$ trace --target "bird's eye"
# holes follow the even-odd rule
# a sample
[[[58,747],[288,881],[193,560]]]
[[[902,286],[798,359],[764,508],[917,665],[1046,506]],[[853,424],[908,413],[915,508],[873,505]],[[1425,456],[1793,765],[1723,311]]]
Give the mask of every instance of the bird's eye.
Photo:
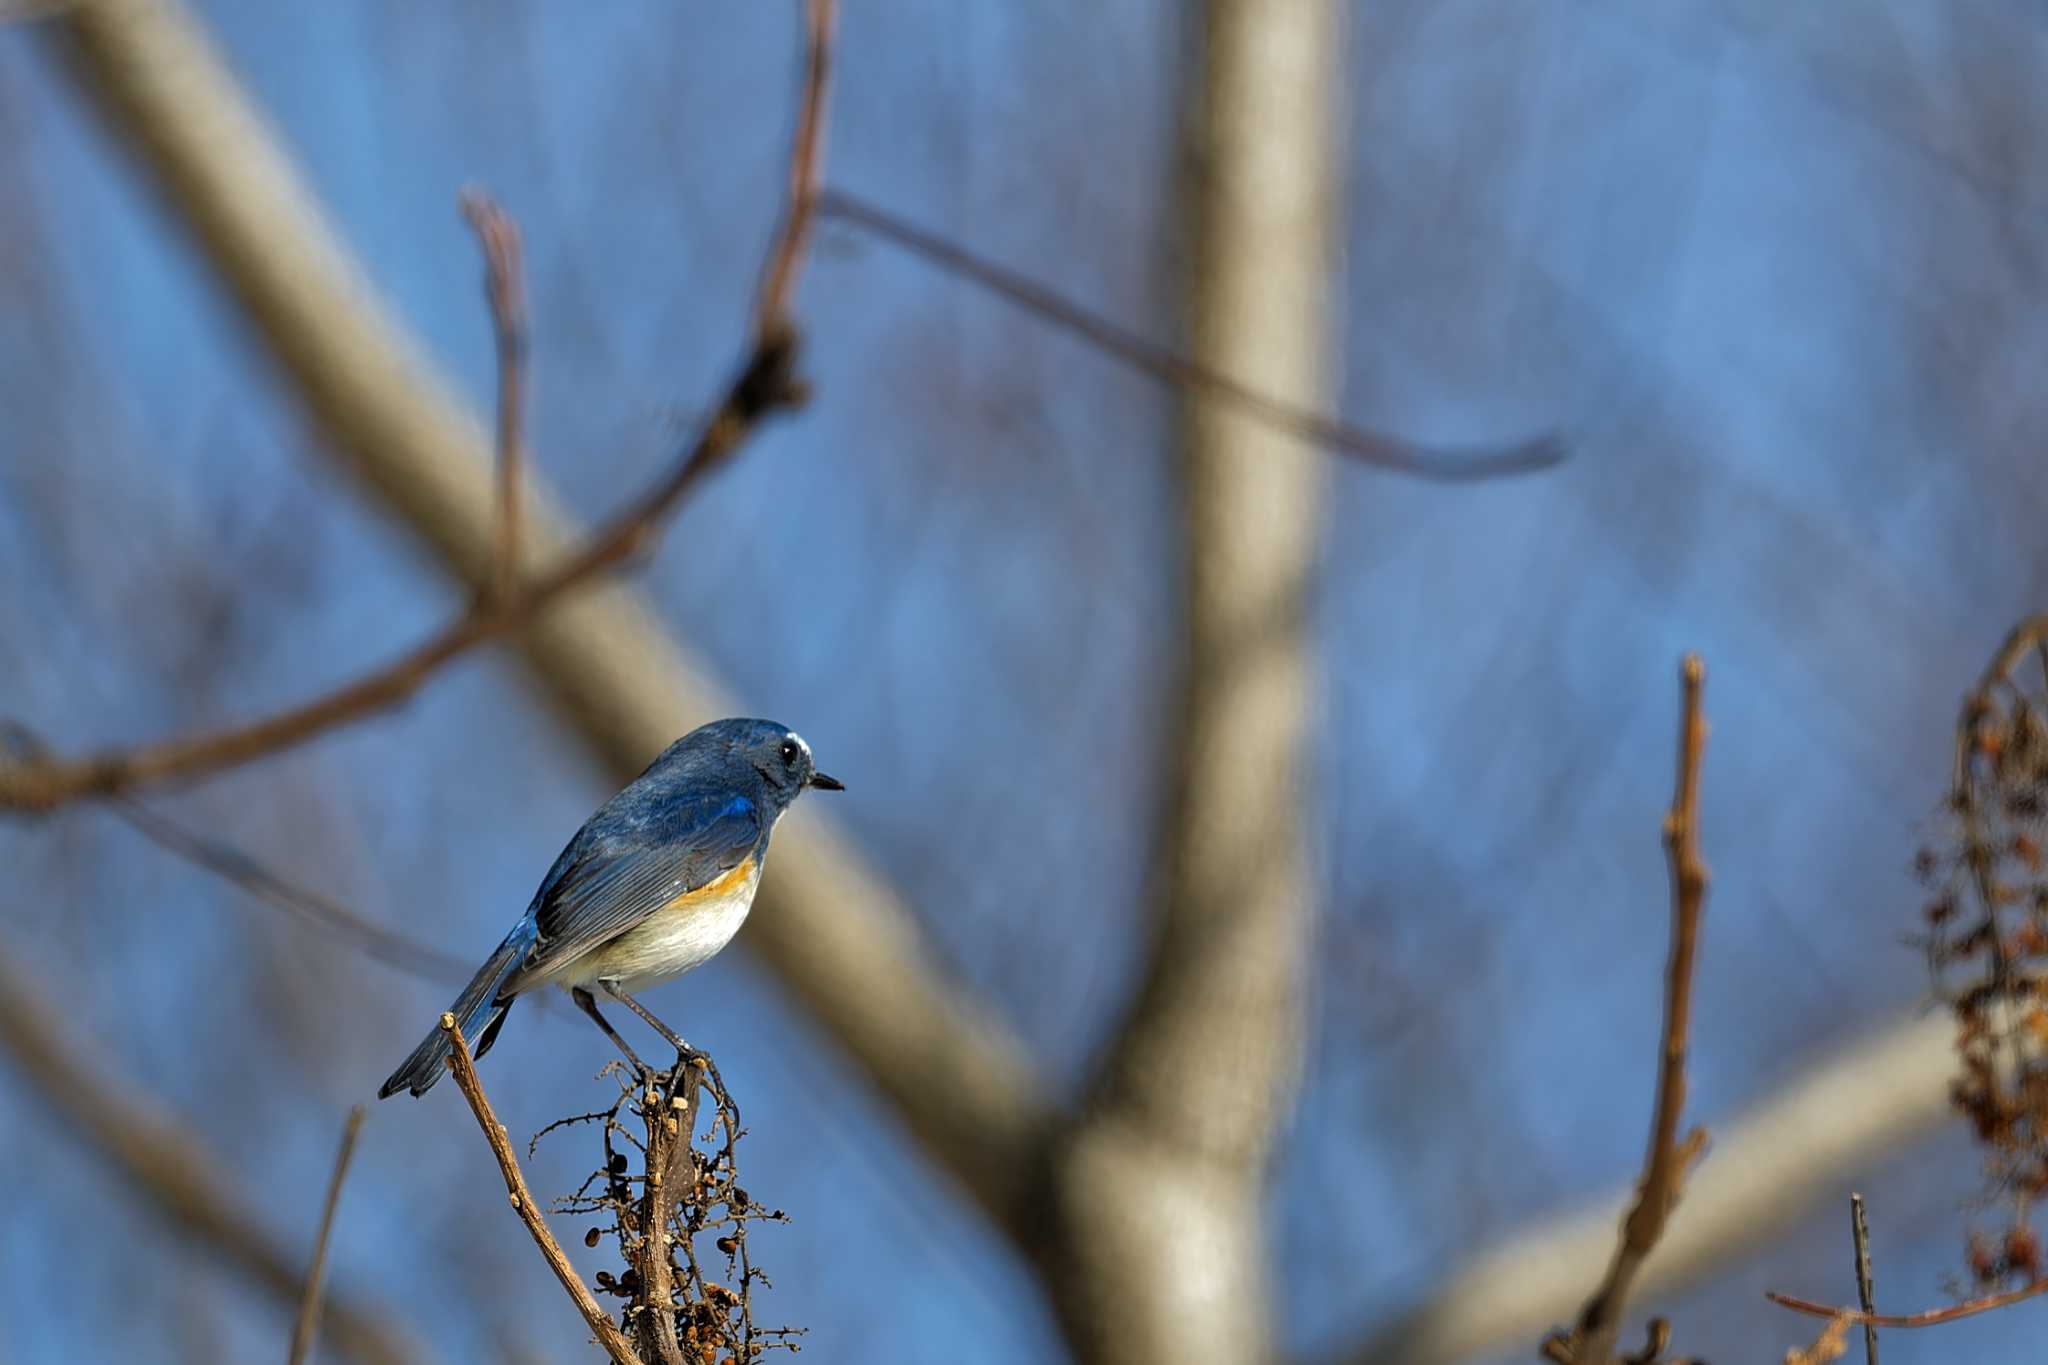
[[[796,764],[800,750],[795,740],[787,739],[780,745],[780,755],[784,763],[792,766]]]

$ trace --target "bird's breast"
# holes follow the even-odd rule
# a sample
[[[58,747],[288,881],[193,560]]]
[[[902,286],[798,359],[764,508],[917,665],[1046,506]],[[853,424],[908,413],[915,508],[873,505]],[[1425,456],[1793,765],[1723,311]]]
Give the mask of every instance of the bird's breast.
[[[760,862],[752,858],[703,886],[678,896],[619,937],[583,956],[564,977],[563,984],[585,984],[612,979],[629,993],[685,973],[717,954],[731,941],[748,914],[760,879]]]

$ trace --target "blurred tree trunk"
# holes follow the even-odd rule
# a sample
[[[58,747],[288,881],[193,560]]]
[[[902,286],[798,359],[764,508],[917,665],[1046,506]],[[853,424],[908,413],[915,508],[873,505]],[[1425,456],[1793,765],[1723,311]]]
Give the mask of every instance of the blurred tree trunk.
[[[1292,1105],[1303,1031],[1303,969],[1311,903],[1302,804],[1302,739],[1311,700],[1306,601],[1317,545],[1322,461],[1297,439],[1190,390],[1185,414],[1185,668],[1153,954],[1144,986],[1058,1168],[1059,1257],[1050,1268],[1070,1333],[1083,1357],[1095,1362],[1255,1362],[1274,1358],[1265,1191],[1271,1141]],[[1332,0],[1209,0],[1187,133],[1194,264],[1187,286],[1193,359],[1259,389],[1320,410],[1329,366],[1321,301],[1327,287],[1332,71],[1340,30]]]

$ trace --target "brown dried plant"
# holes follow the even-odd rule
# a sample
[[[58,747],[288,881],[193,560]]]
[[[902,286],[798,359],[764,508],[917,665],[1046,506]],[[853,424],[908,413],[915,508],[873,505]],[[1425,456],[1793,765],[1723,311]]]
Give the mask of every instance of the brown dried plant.
[[[542,1138],[559,1129],[590,1125],[597,1131],[600,1164],[575,1192],[552,1203],[557,1214],[596,1216],[583,1237],[586,1248],[612,1241],[624,1265],[621,1273],[597,1272],[597,1292],[620,1300],[619,1324],[645,1361],[697,1365],[744,1365],[773,1349],[797,1350],[801,1329],[757,1326],[753,1318],[755,1288],[772,1286],[748,1249],[748,1225],[758,1221],[786,1222],[785,1213],[759,1205],[738,1182],[737,1145],[744,1133],[736,1105],[702,1053],[667,1073],[639,1076],[617,1061],[605,1069],[619,1089],[609,1108],[559,1120],[536,1134],[528,1146],[530,1156]],[[707,1094],[711,1099],[705,1147],[697,1147]]]
[[[1944,806],[1942,835],[1918,853],[1915,869],[1928,891],[1918,943],[1926,953],[1935,993],[1956,1017],[1959,1072],[1951,1085],[1952,1104],[1969,1120],[1984,1152],[1987,1181],[1983,1207],[1994,1212],[1992,1227],[1971,1230],[1967,1255],[1968,1275],[1979,1289],[2034,1282],[2041,1278],[2041,1253],[2032,1215],[2048,1190],[2048,879],[2041,850],[2048,839],[2048,618],[2033,618],[2013,631],[1965,702],[1958,721],[1952,786]]]

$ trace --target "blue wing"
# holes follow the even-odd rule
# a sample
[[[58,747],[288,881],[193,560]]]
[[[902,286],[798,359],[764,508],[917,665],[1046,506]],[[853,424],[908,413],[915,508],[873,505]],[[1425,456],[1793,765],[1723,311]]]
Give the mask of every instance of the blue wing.
[[[677,898],[702,887],[739,866],[754,852],[762,833],[760,810],[748,797],[721,794],[615,820],[600,812],[565,850],[536,895],[534,909],[539,938],[519,971],[504,988],[507,995],[628,931]]]

